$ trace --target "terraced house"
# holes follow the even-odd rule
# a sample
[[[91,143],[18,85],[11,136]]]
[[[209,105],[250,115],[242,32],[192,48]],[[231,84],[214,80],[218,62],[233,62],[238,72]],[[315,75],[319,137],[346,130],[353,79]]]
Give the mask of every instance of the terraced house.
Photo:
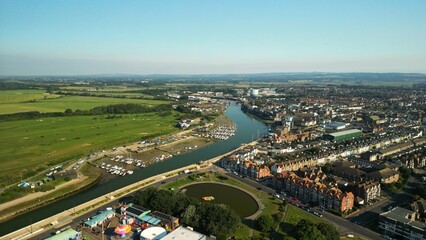
[[[268,166],[261,164],[255,162],[251,160],[247,160],[241,161],[234,155],[231,155],[230,157],[222,159],[221,162],[221,166],[231,172],[235,172],[244,176],[246,176],[255,179],[259,179],[263,178],[268,177],[272,174]]]
[[[330,187],[318,181],[314,181],[308,178],[309,177],[302,178],[292,172],[285,174],[286,175],[281,174],[281,179],[277,179],[277,181],[282,181],[282,186],[283,190],[302,201],[307,203],[311,203],[316,204],[328,210],[334,210],[340,212],[346,212],[353,208],[354,202],[354,196],[352,192],[344,192],[339,189],[335,187]]]

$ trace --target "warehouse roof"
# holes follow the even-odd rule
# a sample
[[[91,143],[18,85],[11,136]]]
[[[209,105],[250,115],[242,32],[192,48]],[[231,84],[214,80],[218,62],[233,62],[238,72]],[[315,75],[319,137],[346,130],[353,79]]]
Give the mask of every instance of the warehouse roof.
[[[361,130],[357,129],[348,129],[350,130],[341,131],[328,134],[335,137],[337,137],[349,134],[357,133],[361,133]]]
[[[342,122],[334,122],[327,124],[326,127],[331,128],[336,128],[346,126],[346,123]]]

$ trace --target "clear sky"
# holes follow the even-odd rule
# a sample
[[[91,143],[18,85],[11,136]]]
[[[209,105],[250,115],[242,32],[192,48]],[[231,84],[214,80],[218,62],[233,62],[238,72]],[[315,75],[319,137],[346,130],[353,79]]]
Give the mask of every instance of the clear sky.
[[[0,0],[0,75],[110,74],[117,73],[141,74],[162,73],[234,73],[332,71],[341,72],[355,71],[378,72],[426,72],[426,0],[397,1],[391,0],[348,0],[330,1],[238,0],[115,0]]]

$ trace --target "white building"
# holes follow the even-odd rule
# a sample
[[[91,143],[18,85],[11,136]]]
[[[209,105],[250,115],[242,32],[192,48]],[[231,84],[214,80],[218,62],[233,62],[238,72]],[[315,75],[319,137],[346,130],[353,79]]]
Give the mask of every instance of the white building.
[[[189,229],[182,226],[180,226],[172,232],[163,238],[161,239],[164,240],[205,240],[207,239],[205,235],[202,234]]]
[[[160,227],[149,227],[141,232],[140,239],[141,240],[157,240],[162,239],[167,235],[167,231],[164,228]]]

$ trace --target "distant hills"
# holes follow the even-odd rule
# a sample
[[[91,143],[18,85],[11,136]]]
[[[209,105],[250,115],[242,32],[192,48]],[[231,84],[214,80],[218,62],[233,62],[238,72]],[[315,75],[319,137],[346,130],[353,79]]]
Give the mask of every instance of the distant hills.
[[[426,74],[418,73],[380,73],[358,72],[337,73],[329,72],[291,72],[287,73],[267,73],[245,74],[148,74],[144,75],[140,74],[108,74],[86,75],[52,76],[2,76],[0,79],[8,79],[12,78],[18,80],[39,80],[41,79],[48,80],[114,80],[133,81],[145,80],[152,81],[158,80],[165,81],[264,81],[277,82],[300,83],[319,83],[358,84],[387,82],[404,83],[421,83],[426,82]]]

